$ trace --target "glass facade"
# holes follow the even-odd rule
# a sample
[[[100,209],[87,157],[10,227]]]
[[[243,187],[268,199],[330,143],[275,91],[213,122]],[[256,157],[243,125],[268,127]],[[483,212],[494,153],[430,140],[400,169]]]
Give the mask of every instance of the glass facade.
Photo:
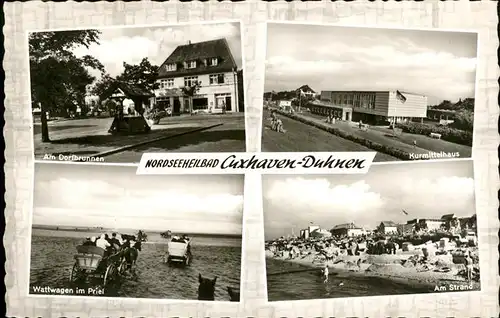
[[[358,108],[375,109],[375,105],[376,93],[372,92],[331,92],[331,102],[336,105],[343,106],[348,106]]]

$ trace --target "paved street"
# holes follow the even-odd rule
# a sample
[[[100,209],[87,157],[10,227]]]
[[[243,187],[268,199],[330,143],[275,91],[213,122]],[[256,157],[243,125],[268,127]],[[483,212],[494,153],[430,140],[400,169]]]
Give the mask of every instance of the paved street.
[[[176,153],[187,152],[242,152],[246,151],[244,123],[244,118],[231,118],[224,121],[223,125],[202,131],[196,132],[173,138],[166,139],[122,152],[106,157],[106,161],[111,162],[139,162],[143,153],[148,152],[172,152]]]
[[[68,155],[72,154],[85,156],[97,154],[126,146],[149,141],[159,138],[171,138],[143,146],[138,151],[134,149],[127,152],[121,152],[105,158],[105,162],[131,162],[132,158],[141,157],[136,153],[153,150],[156,151],[197,152],[206,151],[245,151],[244,114],[211,115],[201,115],[165,118],[161,120],[159,124],[153,126],[151,132],[142,134],[113,136],[107,132],[113,118],[96,118],[54,121],[49,122],[49,135],[52,142],[46,143],[41,143],[41,126],[38,122],[34,124],[34,135],[35,159],[42,159],[45,154],[63,154]],[[205,133],[199,132],[177,137],[171,137],[219,124],[223,125],[215,130],[210,130]],[[138,162],[135,158],[132,162]]]
[[[273,152],[317,152],[328,151],[332,152],[363,151],[373,151],[373,150],[351,141],[342,138],[317,128],[283,116],[279,116],[287,133],[279,133],[270,129],[270,123],[268,119],[270,116],[270,112],[264,111],[263,117],[262,136],[262,151]],[[373,161],[399,161],[399,159],[382,153],[378,153]]]

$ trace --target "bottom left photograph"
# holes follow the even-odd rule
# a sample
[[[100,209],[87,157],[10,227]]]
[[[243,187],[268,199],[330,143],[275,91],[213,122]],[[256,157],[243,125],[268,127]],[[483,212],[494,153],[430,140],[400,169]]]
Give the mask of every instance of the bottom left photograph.
[[[240,289],[244,175],[136,175],[136,167],[85,164],[45,163],[36,162],[35,167],[34,202],[32,220],[29,293],[35,295],[169,299],[209,301],[240,301]]]

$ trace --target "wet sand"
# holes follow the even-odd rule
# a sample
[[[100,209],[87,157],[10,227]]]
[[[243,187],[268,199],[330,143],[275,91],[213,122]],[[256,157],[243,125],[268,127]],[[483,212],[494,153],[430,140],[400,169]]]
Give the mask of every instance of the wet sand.
[[[312,268],[318,268],[318,271],[327,264],[329,268],[330,275],[340,274],[352,276],[358,275],[384,278],[418,287],[427,288],[431,291],[448,291],[457,291],[455,290],[449,290],[451,285],[456,285],[469,290],[480,290],[480,283],[476,281],[469,282],[458,274],[466,268],[463,264],[453,264],[452,254],[432,256],[427,263],[430,270],[425,270],[425,264],[412,265],[406,260],[415,255],[421,255],[422,251],[401,252],[391,255],[387,254],[379,255],[374,255],[362,254],[357,256],[341,255],[327,262],[321,261],[314,262],[315,255],[309,255],[292,259],[285,257],[274,257],[271,251],[266,251],[266,258],[270,258],[293,263]],[[446,272],[440,272],[438,271],[445,268],[450,270]]]

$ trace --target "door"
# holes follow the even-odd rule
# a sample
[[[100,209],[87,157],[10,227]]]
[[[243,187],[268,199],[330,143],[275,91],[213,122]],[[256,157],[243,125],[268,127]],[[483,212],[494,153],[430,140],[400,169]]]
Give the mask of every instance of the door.
[[[345,119],[346,121],[350,121],[351,120],[350,116],[350,112],[346,112],[345,115]]]
[[[229,96],[225,97],[225,104],[226,108],[224,109],[227,111],[231,111],[232,109],[231,98],[232,97]]]
[[[173,114],[179,114],[180,112],[180,102],[178,97],[175,97],[173,103]]]

